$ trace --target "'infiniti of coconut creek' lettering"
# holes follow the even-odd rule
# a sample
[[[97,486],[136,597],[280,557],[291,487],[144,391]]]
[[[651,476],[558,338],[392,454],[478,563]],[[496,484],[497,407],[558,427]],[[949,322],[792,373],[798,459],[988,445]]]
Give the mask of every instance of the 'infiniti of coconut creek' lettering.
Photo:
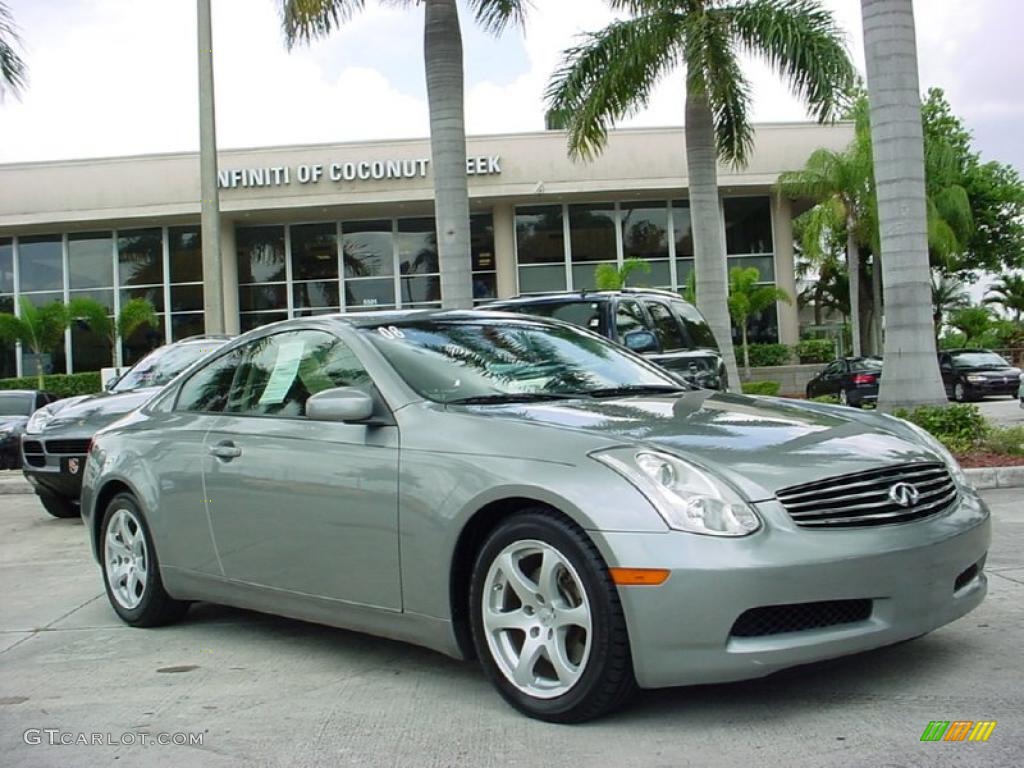
[[[428,174],[429,158],[394,160],[370,160],[289,166],[225,169],[218,172],[219,188],[238,188],[279,186],[290,185],[294,181],[300,184],[316,184],[326,180],[337,183],[379,180],[424,178]],[[501,174],[500,155],[466,157],[466,174],[472,176]]]

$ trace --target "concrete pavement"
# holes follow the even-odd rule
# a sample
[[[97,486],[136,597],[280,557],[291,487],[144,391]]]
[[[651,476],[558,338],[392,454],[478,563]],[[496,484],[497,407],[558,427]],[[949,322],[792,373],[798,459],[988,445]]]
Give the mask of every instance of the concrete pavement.
[[[983,414],[993,423],[1002,426],[1019,426],[1024,425],[1024,409],[1020,408],[1018,399],[996,398],[990,398],[977,403]]]
[[[109,607],[80,521],[51,519],[30,495],[0,497],[0,755],[8,766],[92,765],[199,766],[607,766],[626,767],[767,765],[806,766],[1020,766],[1024,761],[1024,507],[1019,490],[986,492],[995,515],[995,540],[988,561],[990,596],[979,609],[954,624],[915,641],[852,658],[793,670],[755,682],[643,692],[621,713],[581,727],[554,726],[523,718],[500,701],[473,664],[457,662],[421,649],[353,633],[210,605],[196,605],[181,624],[151,631],[121,625]],[[106,734],[202,733],[202,746],[57,746],[25,744],[23,733],[30,728]],[[930,720],[998,720],[988,743],[923,743],[918,740]]]

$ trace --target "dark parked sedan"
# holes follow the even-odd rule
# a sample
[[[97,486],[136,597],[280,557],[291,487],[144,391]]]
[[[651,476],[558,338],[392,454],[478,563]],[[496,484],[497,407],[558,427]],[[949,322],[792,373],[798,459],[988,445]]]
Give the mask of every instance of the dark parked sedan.
[[[1013,396],[1017,393],[1021,371],[999,355],[991,351],[982,349],[958,349],[945,351],[939,354],[940,369],[947,396],[959,402],[978,400],[986,396]]]
[[[37,390],[10,390],[0,392],[0,469],[15,469],[21,467],[20,439],[26,424],[34,411],[57,400],[58,396],[54,394]]]
[[[837,397],[840,404],[859,408],[868,403],[877,403],[879,382],[882,371],[882,359],[875,357],[848,357],[833,361],[807,384],[806,393],[808,398],[831,395]]]
[[[54,517],[76,517],[79,513],[79,498],[86,455],[91,441],[97,430],[112,423],[143,404],[173,378],[210,352],[220,347],[229,338],[201,336],[184,339],[156,349],[134,365],[102,393],[69,398],[39,409],[28,421],[22,437],[23,470],[45,509]]]

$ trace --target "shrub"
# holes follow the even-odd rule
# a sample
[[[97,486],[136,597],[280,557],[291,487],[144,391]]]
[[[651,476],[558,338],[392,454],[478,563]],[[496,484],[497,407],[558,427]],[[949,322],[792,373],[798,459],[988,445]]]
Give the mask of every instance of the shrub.
[[[986,420],[976,405],[958,404],[947,406],[923,406],[910,411],[899,409],[893,412],[893,415],[906,419],[918,425],[937,438],[950,450],[956,453],[966,453],[977,448],[987,436],[989,429]]]
[[[778,382],[772,381],[758,381],[756,382],[746,382],[742,384],[742,390],[744,394],[757,395],[777,396],[782,385]]]
[[[839,404],[839,398],[834,395],[820,395],[810,399],[811,402],[821,403],[828,404]]]
[[[991,429],[984,439],[982,445],[983,450],[994,453],[1017,456],[1024,456],[1024,426],[1016,426],[1012,427],[998,427]]]
[[[791,351],[789,347],[783,344],[752,344],[748,347],[751,367],[778,366],[787,365],[791,359]]]
[[[830,339],[807,339],[798,343],[795,348],[798,358],[801,363],[822,363],[831,362],[836,356],[835,342]]]
[[[59,374],[43,376],[44,389],[61,397],[68,397],[77,395],[98,393],[102,390],[100,372],[87,372],[68,375]],[[0,379],[0,390],[21,389],[36,389],[38,385],[37,377],[29,377]]]

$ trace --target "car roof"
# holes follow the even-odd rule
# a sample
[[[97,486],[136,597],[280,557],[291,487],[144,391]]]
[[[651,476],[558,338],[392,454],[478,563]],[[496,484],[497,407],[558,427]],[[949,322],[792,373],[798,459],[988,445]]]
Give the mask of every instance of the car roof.
[[[46,394],[51,394],[48,390],[28,389],[0,389],[0,395],[6,394],[35,395],[39,393]]]
[[[524,295],[491,301],[486,306],[494,306],[545,303],[552,303],[568,300],[602,300],[609,299],[619,296],[638,296],[649,295],[685,301],[679,294],[668,290],[655,288],[624,288],[615,290],[597,290],[563,291]]]
[[[270,328],[279,329],[302,328],[325,323],[340,323],[354,328],[373,327],[388,324],[399,325],[416,322],[474,320],[493,319],[520,322],[537,322],[538,318],[529,318],[519,314],[485,309],[460,310],[448,309],[407,309],[401,310],[392,309],[388,310],[361,311],[354,313],[333,313],[293,318],[262,326],[249,332],[260,331]]]

